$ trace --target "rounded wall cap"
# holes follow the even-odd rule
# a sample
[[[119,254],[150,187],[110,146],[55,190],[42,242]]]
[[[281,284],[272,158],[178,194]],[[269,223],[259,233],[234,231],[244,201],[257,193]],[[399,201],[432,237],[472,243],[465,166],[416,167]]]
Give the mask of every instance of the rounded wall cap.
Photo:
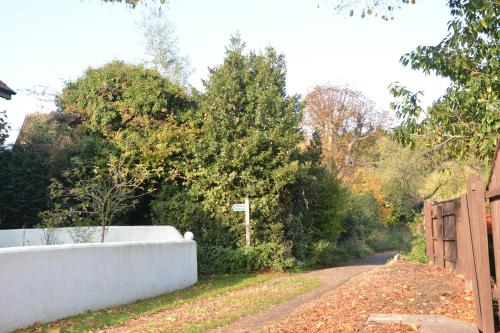
[[[191,232],[189,231],[184,234],[184,238],[187,240],[193,240],[194,238],[194,234]]]

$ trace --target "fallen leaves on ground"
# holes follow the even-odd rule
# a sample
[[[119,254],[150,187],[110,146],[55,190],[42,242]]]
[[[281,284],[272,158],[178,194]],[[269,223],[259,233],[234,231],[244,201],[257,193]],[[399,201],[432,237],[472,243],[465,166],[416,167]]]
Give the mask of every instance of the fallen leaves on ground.
[[[392,264],[362,274],[324,295],[318,300],[293,314],[284,320],[266,328],[266,332],[364,332],[368,333],[383,332],[418,332],[418,327],[411,325],[366,323],[368,316],[372,313],[425,314],[437,314],[472,323],[475,319],[473,300],[471,292],[465,289],[464,282],[454,274],[434,266],[402,261],[398,261]]]
[[[102,332],[162,332],[203,331],[208,328],[220,326],[244,315],[253,313],[263,308],[305,292],[319,285],[319,280],[314,278],[286,276],[280,278],[244,288],[231,291],[205,299],[195,300],[176,307],[155,313],[139,316],[121,326],[107,329]]]

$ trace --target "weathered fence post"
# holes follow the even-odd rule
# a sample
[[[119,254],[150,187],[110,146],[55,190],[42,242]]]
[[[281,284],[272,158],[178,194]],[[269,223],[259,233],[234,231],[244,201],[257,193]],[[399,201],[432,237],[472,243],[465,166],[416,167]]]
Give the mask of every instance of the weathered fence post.
[[[443,204],[436,205],[436,204],[431,207],[431,211],[433,230],[433,243],[434,261],[440,268],[445,268],[445,256],[444,233],[444,221],[443,214],[444,208]]]
[[[472,238],[472,232],[470,223],[470,219],[468,207],[468,198],[467,193],[461,197],[462,209],[461,215],[463,216],[464,226],[464,243],[466,250],[469,254],[467,259],[469,260],[469,264],[465,271],[466,281],[465,279],[466,287],[472,289],[474,298],[475,308],[475,313],[476,321],[478,328],[482,329],[482,320],[480,300],[478,284],[478,273],[476,269],[477,264],[475,260],[473,245]]]
[[[470,221],[468,212],[467,201],[467,195],[465,194],[460,197],[460,207],[457,218],[458,224],[457,233],[458,237],[457,244],[457,257],[459,257],[461,261],[462,269],[462,273],[464,277],[466,288],[473,289],[472,284],[474,266],[474,262],[472,253],[472,249],[470,225]]]
[[[498,279],[500,279],[500,194],[499,196],[490,198],[491,210],[492,226],[493,246],[495,266],[496,287],[498,287]]]
[[[424,203],[424,222],[425,226],[426,244],[426,251],[429,262],[434,262],[434,255],[433,234],[432,217],[431,208],[432,202],[428,200],[427,199]]]
[[[489,199],[491,208],[491,221],[492,225],[493,247],[495,267],[495,283],[494,294],[498,300],[500,297],[500,282],[499,284],[500,276],[500,139],[497,144],[497,149],[494,158],[489,181],[487,187],[486,198]]]
[[[473,280],[473,287],[476,305],[476,312],[478,328],[484,333],[495,333],[494,326],[492,299],[490,276],[488,246],[485,207],[485,191],[484,184],[479,176],[474,174],[469,177],[467,184],[467,203],[472,249],[472,254],[474,263]]]

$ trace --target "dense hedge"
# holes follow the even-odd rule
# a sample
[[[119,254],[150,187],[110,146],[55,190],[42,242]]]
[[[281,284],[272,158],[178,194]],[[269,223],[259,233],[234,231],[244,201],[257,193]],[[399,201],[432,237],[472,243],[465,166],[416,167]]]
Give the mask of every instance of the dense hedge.
[[[254,271],[270,270],[281,271],[286,271],[295,266],[295,260],[283,245],[275,243],[265,243],[257,245],[240,248],[208,247],[198,246],[198,260],[199,274],[203,276],[217,274],[242,273]]]

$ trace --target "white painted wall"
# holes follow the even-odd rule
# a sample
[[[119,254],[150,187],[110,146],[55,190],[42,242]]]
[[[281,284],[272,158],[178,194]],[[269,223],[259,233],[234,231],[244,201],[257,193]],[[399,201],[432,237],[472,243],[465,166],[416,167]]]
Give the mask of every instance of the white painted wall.
[[[45,322],[105,307],[133,302],[137,300],[162,294],[189,286],[197,282],[196,242],[184,239],[176,229],[171,227],[112,227],[109,231],[108,243],[94,243],[13,247],[0,248],[0,332],[6,332],[31,325],[36,322]],[[0,247],[19,243],[18,231],[0,231]],[[145,241],[136,241],[140,238],[146,238]]]
[[[156,241],[182,241],[184,239],[177,229],[171,226],[110,226],[105,237],[105,242]],[[10,230],[0,230],[0,248],[5,247],[23,246],[44,245],[53,245],[44,243],[44,229],[12,229]],[[91,243],[99,243],[101,235],[101,227],[93,228],[54,228],[52,233],[56,244],[75,244],[75,237],[78,234],[90,234]]]

